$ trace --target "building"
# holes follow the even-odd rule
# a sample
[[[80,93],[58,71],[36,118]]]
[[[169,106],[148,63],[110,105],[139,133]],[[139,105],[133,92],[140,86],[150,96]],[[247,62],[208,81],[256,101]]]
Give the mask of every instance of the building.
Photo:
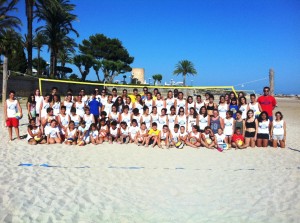
[[[143,84],[145,81],[145,72],[144,68],[132,68],[132,73],[131,71],[132,76],[132,80],[134,81],[131,81],[135,84],[139,84],[137,83]]]

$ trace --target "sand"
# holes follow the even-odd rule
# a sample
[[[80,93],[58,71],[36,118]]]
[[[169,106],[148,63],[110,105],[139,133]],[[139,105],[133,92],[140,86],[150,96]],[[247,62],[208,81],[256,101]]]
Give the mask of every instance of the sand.
[[[0,222],[186,222],[273,222],[300,222],[300,145],[299,141],[300,131],[299,113],[300,109],[300,100],[294,99],[279,99],[277,109],[283,112],[287,125],[287,149],[262,148],[248,149],[242,151],[234,150],[221,153],[215,150],[185,148],[180,150],[173,149],[167,150],[140,147],[133,145],[104,144],[96,146],[90,145],[83,147],[60,145],[47,145],[29,146],[25,140],[8,142],[8,135],[5,129],[1,131],[0,166]],[[26,121],[23,117],[20,130],[22,135],[26,134]],[[34,166],[17,166],[21,163],[34,164]]]

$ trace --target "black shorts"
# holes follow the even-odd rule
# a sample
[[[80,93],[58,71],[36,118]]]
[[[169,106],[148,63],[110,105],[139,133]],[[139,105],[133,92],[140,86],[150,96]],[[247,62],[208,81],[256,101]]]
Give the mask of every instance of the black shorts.
[[[258,133],[257,135],[257,139],[268,139],[269,141],[269,134]]]
[[[245,138],[253,138],[255,136],[255,132],[250,132],[246,131],[245,134]]]

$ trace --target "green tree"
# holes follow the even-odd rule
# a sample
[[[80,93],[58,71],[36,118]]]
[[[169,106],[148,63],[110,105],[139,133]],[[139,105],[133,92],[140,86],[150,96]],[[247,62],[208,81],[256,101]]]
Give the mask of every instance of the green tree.
[[[43,74],[43,71],[45,71],[48,65],[46,61],[42,58],[40,57],[38,58],[34,58],[32,62],[33,66],[33,68],[37,69],[38,73],[36,74],[39,76]]]
[[[100,83],[99,70],[101,69],[102,65],[101,61],[97,60],[94,60],[93,68],[96,74],[98,80]]]
[[[182,74],[183,78],[183,86],[186,86],[186,76],[189,75],[196,75],[197,73],[196,68],[195,70],[193,63],[191,61],[185,60],[181,60],[183,61],[179,61],[176,65],[173,74],[176,75]]]
[[[101,69],[104,75],[103,81],[110,83],[114,80],[114,78],[120,74],[126,73],[131,71],[132,69],[129,65],[134,62],[134,58],[130,56],[128,52],[122,44],[121,41],[115,38],[113,39],[109,38],[102,34],[96,34],[91,36],[90,36],[88,40],[83,40],[81,45],[79,43],[79,48],[82,54],[89,55],[93,56],[95,60],[101,61]]]
[[[68,71],[64,69],[66,63],[72,63],[74,54],[75,52],[75,48],[77,45],[73,39],[66,36],[62,41],[61,39],[61,47],[58,52],[58,62],[62,63],[61,64],[62,69],[60,69],[60,72],[57,72],[61,74],[61,78],[65,78],[66,73],[62,71]],[[68,73],[70,73],[69,71]]]
[[[70,80],[76,81],[80,80],[78,76],[77,75],[73,73],[73,75],[72,73],[69,77]]]
[[[152,76],[152,77],[154,81],[154,85],[156,85],[156,81],[161,82],[162,78],[162,75],[160,74],[156,74]]]
[[[37,56],[38,62],[41,57],[40,58],[40,53],[43,46],[44,45],[47,43],[47,37],[40,32],[38,32],[34,38],[33,41],[33,46],[37,49],[38,53],[38,58]],[[34,67],[37,69],[38,73],[38,75],[41,75],[42,74],[42,70],[44,70],[43,68],[38,66],[39,67]],[[39,63],[38,65],[40,65]]]
[[[57,60],[57,56],[59,51],[62,47],[61,45],[62,41],[68,34],[72,32],[79,36],[78,32],[74,29],[72,23],[77,20],[77,16],[71,13],[75,8],[75,4],[70,4],[70,0],[36,0],[36,8],[37,6],[36,14],[38,18],[38,22],[43,21],[46,23],[36,30],[39,31],[48,38],[48,46],[50,50],[50,73],[53,78],[56,73]]]
[[[90,55],[76,55],[73,59],[73,63],[77,66],[80,72],[82,77],[81,76],[81,81],[85,81],[88,74],[89,74],[90,70],[90,69],[94,64],[94,60],[92,56]]]
[[[33,39],[32,29],[33,17],[33,12],[34,0],[25,0],[26,11],[27,23],[27,50],[28,62],[28,66],[27,73],[30,75],[32,75],[32,57]]]
[[[7,56],[8,57],[8,61],[10,61],[8,65],[8,69],[12,71],[23,73],[26,73],[27,67],[27,62],[26,55],[24,51],[24,46],[22,40],[21,35],[17,33],[13,33],[11,34],[16,36],[12,37],[7,37],[14,39],[15,43],[14,41],[13,47],[11,51]]]

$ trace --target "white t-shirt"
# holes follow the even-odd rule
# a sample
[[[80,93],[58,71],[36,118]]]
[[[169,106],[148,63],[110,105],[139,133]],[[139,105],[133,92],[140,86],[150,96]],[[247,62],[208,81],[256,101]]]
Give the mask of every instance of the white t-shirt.
[[[51,139],[52,138],[56,138],[58,133],[60,132],[58,127],[54,127],[54,128],[50,126],[47,128],[45,128],[45,131],[46,135],[49,135]]]
[[[14,102],[9,101],[9,99],[6,100],[7,106],[7,117],[10,118],[15,118],[15,114],[17,113],[17,100],[12,101]]]

